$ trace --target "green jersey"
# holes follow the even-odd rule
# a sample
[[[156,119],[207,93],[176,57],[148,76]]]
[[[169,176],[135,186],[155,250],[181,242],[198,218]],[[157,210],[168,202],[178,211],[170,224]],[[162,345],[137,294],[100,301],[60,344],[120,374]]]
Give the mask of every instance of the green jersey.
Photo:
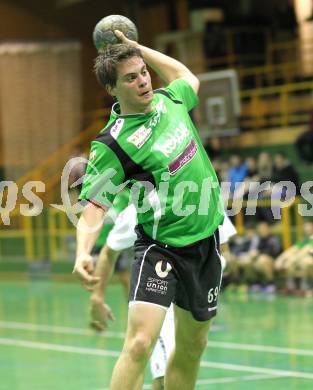
[[[165,244],[177,247],[185,246],[212,235],[223,220],[223,208],[220,198],[220,187],[215,173],[189,115],[189,111],[198,104],[198,99],[191,86],[185,80],[179,79],[169,84],[169,86],[155,91],[152,103],[153,110],[148,113],[121,115],[119,111],[119,103],[113,105],[111,115],[107,125],[92,143],[88,166],[80,198],[110,208],[117,193],[127,186],[131,188],[132,200],[136,207],[138,221],[148,236]]]

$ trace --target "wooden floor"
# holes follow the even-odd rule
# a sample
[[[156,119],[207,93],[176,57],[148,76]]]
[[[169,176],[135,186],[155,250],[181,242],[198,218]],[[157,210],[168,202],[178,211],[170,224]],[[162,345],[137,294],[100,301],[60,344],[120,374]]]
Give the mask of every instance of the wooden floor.
[[[111,372],[122,345],[125,328],[127,309],[121,288],[117,285],[109,286],[108,299],[117,318],[108,332],[102,335],[93,333],[87,326],[88,312],[88,293],[82,290],[78,284],[46,281],[0,281],[0,389],[23,390],[103,390],[108,388]],[[221,298],[219,314],[214,323],[210,336],[210,341],[203,358],[196,389],[223,389],[227,390],[262,389],[313,389],[313,299],[241,294],[225,292]],[[149,369],[147,369],[144,388],[148,388],[151,381]]]

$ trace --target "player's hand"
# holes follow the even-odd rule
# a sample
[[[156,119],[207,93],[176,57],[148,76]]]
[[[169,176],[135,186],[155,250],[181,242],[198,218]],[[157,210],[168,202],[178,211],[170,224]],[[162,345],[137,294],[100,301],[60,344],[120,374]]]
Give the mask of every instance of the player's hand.
[[[102,331],[106,329],[108,325],[109,320],[115,320],[115,318],[112,312],[110,307],[102,301],[102,298],[99,298],[95,296],[92,296],[90,300],[90,315],[91,317],[90,326],[94,329],[98,331]]]
[[[99,282],[100,278],[92,275],[94,268],[92,256],[85,254],[87,255],[81,256],[76,258],[76,261],[74,267],[73,272],[81,282],[84,288],[88,290],[88,291],[92,291],[95,284]]]
[[[114,30],[114,33],[116,36],[122,43],[127,44],[131,46],[138,46],[138,43],[136,41],[128,39],[120,30]]]

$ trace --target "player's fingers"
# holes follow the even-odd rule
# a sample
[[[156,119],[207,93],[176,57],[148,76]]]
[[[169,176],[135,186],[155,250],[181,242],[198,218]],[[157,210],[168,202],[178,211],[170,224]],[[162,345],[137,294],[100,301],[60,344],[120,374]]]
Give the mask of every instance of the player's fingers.
[[[134,41],[131,40],[127,38],[124,34],[124,33],[119,30],[114,30],[114,33],[118,39],[122,41],[124,43],[130,44],[134,42]]]
[[[114,321],[115,321],[115,317],[110,307],[106,306],[106,315],[107,319]]]
[[[93,276],[88,273],[84,268],[80,267],[74,267],[73,274],[74,274],[84,283],[88,284],[93,285],[99,282],[100,278],[100,277]]]
[[[93,292],[94,288],[93,287],[88,285],[89,284],[83,283],[82,284],[83,288],[90,292]]]
[[[126,38],[124,34],[119,30],[114,30],[114,34],[115,34],[117,38],[121,39]]]
[[[108,315],[108,318],[113,321],[115,321],[116,318],[115,317],[111,311],[110,311]]]
[[[93,321],[91,321],[90,324],[89,324],[92,329],[98,331],[103,331],[103,330],[102,326],[101,326]]]
[[[88,262],[90,263],[86,264],[85,268],[86,270],[89,274],[93,273],[94,269],[93,263],[92,262]]]
[[[104,322],[102,322],[94,320],[90,322],[90,324],[91,328],[92,328],[97,331],[102,331],[106,329],[107,328],[107,324]]]

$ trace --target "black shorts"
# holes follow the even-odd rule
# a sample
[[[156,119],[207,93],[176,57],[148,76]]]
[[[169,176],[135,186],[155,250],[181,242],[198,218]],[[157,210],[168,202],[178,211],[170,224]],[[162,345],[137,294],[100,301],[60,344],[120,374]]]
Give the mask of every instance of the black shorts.
[[[131,283],[129,301],[142,301],[156,304],[168,308],[172,302],[181,308],[190,311],[195,319],[199,321],[204,321],[208,320],[216,315],[217,303],[222,277],[222,269],[219,248],[218,229],[212,236],[185,247],[172,247],[156,241],[145,235],[141,227],[137,227],[136,231],[138,238],[135,243],[135,259],[132,266]]]

